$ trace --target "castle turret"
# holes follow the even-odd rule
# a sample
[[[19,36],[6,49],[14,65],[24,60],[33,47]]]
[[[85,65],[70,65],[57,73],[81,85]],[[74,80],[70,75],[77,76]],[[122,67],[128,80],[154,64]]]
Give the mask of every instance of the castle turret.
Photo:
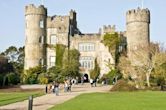
[[[145,59],[141,59],[143,60],[146,61],[148,57],[149,59],[149,52],[147,50],[148,47],[150,42],[149,25],[150,23],[150,11],[147,9],[142,9],[138,8],[138,9],[129,10],[126,14],[127,31],[126,36],[127,34],[127,38],[128,56],[131,61],[132,64],[135,65],[142,65],[142,63],[138,57],[137,54],[143,54]],[[146,52],[145,50],[146,48]]]
[[[25,44],[25,64],[24,69],[28,69],[32,67],[34,67],[40,65],[45,65],[46,63],[46,50],[45,46],[46,40],[46,23],[47,13],[47,9],[42,5],[38,7],[36,7],[32,4],[25,7],[25,21],[26,25],[25,32],[26,39]]]

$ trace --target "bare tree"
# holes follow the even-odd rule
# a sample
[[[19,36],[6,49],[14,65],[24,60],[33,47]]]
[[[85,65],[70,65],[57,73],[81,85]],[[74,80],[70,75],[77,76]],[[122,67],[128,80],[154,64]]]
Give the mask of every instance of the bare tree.
[[[142,73],[142,77],[144,77],[145,74],[145,76],[146,82],[148,87],[150,87],[150,77],[152,73],[152,70],[155,69],[156,66],[159,65],[163,64],[164,63],[166,58],[165,57],[165,53],[164,55],[163,51],[160,50],[160,45],[162,49],[163,48],[161,44],[159,43],[152,43],[146,48],[141,46],[138,48],[142,50],[140,51],[135,51],[134,53],[138,61],[139,60],[141,63],[141,65],[137,65],[136,67],[138,71],[136,72],[141,73]],[[148,55],[150,56],[147,56]]]

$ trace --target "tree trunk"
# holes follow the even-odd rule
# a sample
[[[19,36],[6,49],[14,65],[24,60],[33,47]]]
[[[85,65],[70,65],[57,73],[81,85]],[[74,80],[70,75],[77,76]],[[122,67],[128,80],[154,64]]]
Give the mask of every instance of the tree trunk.
[[[146,77],[147,86],[150,87],[150,73],[148,73],[147,72]]]

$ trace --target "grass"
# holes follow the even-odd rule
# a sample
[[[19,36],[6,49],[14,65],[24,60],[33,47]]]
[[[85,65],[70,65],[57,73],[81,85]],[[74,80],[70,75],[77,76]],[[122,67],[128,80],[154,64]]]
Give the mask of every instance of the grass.
[[[148,91],[146,92],[122,92],[104,93],[97,93],[83,94],[62,104],[57,105],[50,109],[51,110],[166,110],[166,93],[164,92],[156,92]]]
[[[28,99],[29,96],[32,95],[35,97],[43,95],[43,92],[39,91],[32,91],[34,92],[30,91],[32,92],[0,92],[0,106],[9,104],[21,101]]]

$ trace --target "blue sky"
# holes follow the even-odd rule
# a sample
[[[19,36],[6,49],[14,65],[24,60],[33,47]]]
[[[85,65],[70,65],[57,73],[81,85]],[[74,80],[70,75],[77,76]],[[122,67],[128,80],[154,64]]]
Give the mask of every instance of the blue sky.
[[[125,19],[125,15],[127,10],[139,7],[141,6],[141,0],[44,0],[44,5],[47,7],[48,11],[48,15],[52,16],[53,15],[64,15],[68,14],[69,10],[72,9],[76,10],[77,14],[78,27],[79,27],[81,31],[87,33],[91,33],[98,32],[99,27],[110,24],[111,25],[116,25],[118,31],[122,31],[126,30],[125,23],[126,25]],[[7,48],[12,45],[19,47],[24,45],[24,41],[25,37],[24,32],[24,7],[29,4],[32,4],[39,5],[41,0],[0,0],[0,52],[4,51]],[[156,41],[164,43],[165,42],[166,44],[166,34],[165,36],[166,30],[166,0],[144,0],[144,6],[145,8],[149,8],[151,12],[151,20],[150,31],[151,41]]]

